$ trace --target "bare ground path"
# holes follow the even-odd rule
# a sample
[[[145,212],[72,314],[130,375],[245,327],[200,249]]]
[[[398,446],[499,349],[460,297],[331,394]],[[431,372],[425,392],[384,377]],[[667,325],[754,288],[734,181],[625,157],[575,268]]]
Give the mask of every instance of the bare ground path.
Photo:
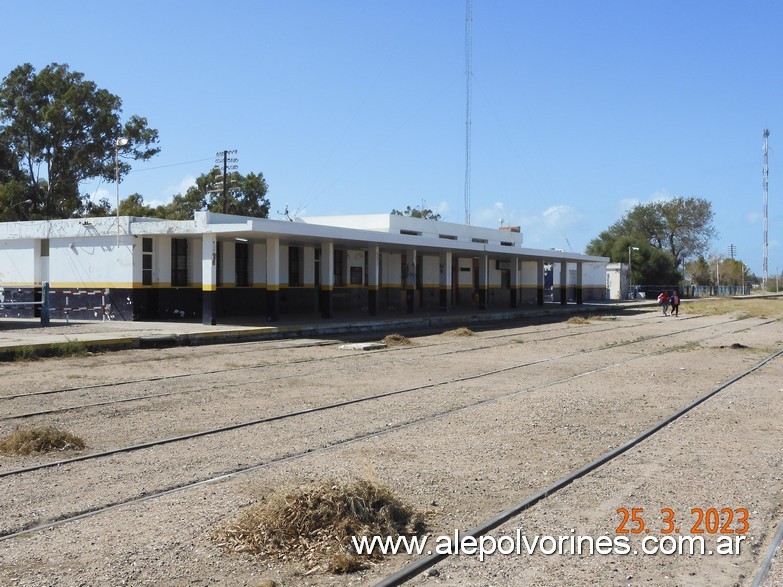
[[[771,318],[718,315],[666,318],[650,313],[580,325],[563,323],[485,331],[469,337],[422,336],[411,346],[366,353],[341,351],[336,344],[297,347],[272,343],[119,352],[110,355],[1,365],[0,416],[47,408],[78,407],[52,415],[26,418],[23,424],[53,422],[82,435],[89,445],[84,454],[397,390],[394,395],[136,451],[0,478],[0,531],[7,533],[106,505],[132,502],[103,513],[0,541],[0,583],[16,585],[258,585],[263,577],[285,585],[371,584],[412,560],[400,554],[355,575],[306,574],[301,565],[228,554],[210,539],[214,528],[277,486],[370,475],[419,508],[428,511],[433,535],[471,527],[644,430],[668,414],[783,347],[782,323]],[[739,556],[495,556],[483,562],[464,555],[435,566],[438,572],[412,581],[448,585],[588,584],[691,585],[748,584],[781,517],[783,359],[777,361],[732,386],[640,447],[568,487],[498,530],[498,535],[522,528],[526,534],[616,535],[619,508],[670,509],[690,515],[690,508],[748,508],[750,515],[746,546]],[[0,457],[0,473],[69,456],[62,454],[31,457]],[[256,469],[144,501],[142,496],[249,467]],[[5,400],[10,395],[104,383],[110,386]],[[170,395],[97,407],[78,405],[164,392]],[[174,374],[188,376],[122,385],[121,381]],[[0,419],[0,435],[23,422]],[[769,584],[779,584],[780,565],[774,565]]]

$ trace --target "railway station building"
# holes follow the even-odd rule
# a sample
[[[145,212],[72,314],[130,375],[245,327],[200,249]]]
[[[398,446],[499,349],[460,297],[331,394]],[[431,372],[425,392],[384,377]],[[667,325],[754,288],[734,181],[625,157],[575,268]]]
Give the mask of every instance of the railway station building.
[[[179,221],[132,217],[113,217],[0,223],[0,315],[8,317],[32,317],[40,308],[20,303],[40,301],[44,282],[48,283],[51,318],[139,320],[199,319],[205,324],[214,324],[225,318],[242,317],[268,321],[311,315],[327,318],[349,312],[374,315],[461,310],[505,309],[552,302],[563,304],[607,299],[606,270],[608,259],[555,250],[523,248],[523,236],[518,228],[493,229],[387,214],[304,218],[288,221],[198,212],[192,220]]]

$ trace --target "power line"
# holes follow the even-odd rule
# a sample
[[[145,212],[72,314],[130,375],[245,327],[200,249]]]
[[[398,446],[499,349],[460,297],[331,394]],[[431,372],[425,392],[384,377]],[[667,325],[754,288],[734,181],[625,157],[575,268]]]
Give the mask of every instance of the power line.
[[[141,172],[159,169],[177,166],[185,165],[207,161],[211,161],[213,159],[211,158],[207,158],[189,161],[158,166],[139,169],[132,169],[128,171],[128,174]]]

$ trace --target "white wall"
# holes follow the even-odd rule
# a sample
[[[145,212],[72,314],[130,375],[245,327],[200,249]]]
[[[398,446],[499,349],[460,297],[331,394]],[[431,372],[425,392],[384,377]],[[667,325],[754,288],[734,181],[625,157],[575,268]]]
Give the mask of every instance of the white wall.
[[[66,238],[50,238],[49,253],[49,270],[51,287],[106,288],[118,287],[129,288],[133,287],[133,244],[135,239],[131,236],[122,236],[120,241],[121,245],[117,247],[117,236],[82,237],[78,239]]]
[[[458,258],[458,287],[463,288],[473,288],[473,273],[472,268],[473,262],[472,258]],[[465,268],[469,269],[467,271],[463,270]]]
[[[267,248],[265,243],[253,243],[251,256],[252,258],[252,273],[251,282],[253,286],[261,287],[266,285],[266,250]]]
[[[381,281],[381,285],[385,287],[401,287],[402,282],[401,269],[401,254],[395,253],[381,252],[382,262]]]
[[[31,239],[0,241],[0,286],[11,287],[33,287],[35,283],[35,241]]]

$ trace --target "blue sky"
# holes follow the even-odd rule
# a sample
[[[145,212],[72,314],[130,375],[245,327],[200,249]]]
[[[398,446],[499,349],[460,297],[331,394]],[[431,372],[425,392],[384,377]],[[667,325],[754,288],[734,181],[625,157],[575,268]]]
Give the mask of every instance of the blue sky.
[[[123,99],[123,115],[143,115],[160,134],[161,155],[136,167],[120,186],[122,196],[140,192],[147,203],[165,203],[213,165],[215,151],[237,148],[241,173],[260,172],[267,178],[273,218],[286,209],[301,216],[384,212],[424,203],[450,222],[465,222],[465,0],[305,0],[198,2],[69,2],[37,1],[36,16],[18,2],[4,11],[0,44],[0,77],[26,61],[39,69],[52,62],[64,63]],[[632,205],[680,195],[702,197],[712,201],[718,233],[712,251],[726,256],[729,243],[757,275],[762,273],[762,130],[770,128],[769,273],[783,266],[783,207],[777,142],[783,143],[782,2],[772,1],[573,1],[473,0],[473,58],[471,224],[483,226],[522,225],[526,246],[582,251],[589,240],[622,216]],[[114,200],[114,184],[84,183],[83,191]]]

